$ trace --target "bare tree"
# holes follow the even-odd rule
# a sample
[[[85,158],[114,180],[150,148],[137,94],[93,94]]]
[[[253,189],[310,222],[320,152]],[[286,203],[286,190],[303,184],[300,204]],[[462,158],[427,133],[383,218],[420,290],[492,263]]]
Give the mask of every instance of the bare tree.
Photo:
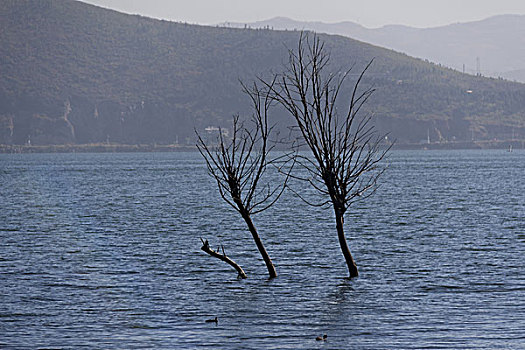
[[[268,182],[261,183],[270,165],[283,165],[278,163],[283,157],[270,158],[270,154],[275,144],[270,145],[270,137],[272,130],[268,120],[269,109],[274,101],[270,93],[273,83],[268,84],[269,89],[260,89],[255,82],[251,87],[243,86],[244,92],[250,97],[253,107],[252,128],[246,128],[237,115],[233,119],[233,129],[228,140],[219,129],[218,144],[214,147],[210,146],[198,135],[198,148],[206,162],[209,173],[216,181],[220,196],[225,201],[241,215],[247,226],[266,265],[270,279],[277,276],[275,268],[261,240],[257,230],[252,220],[252,216],[269,208],[276,202],[283,192],[290,173],[291,166],[282,183],[278,184]]]
[[[359,117],[361,108],[375,90],[371,88],[361,90],[359,86],[365,73],[372,63],[373,59],[358,76],[349,97],[345,98],[343,113],[339,113],[338,109],[344,84],[353,68],[338,74],[328,74],[330,56],[319,36],[301,33],[297,51],[289,50],[289,61],[284,72],[265,85],[272,90],[275,99],[294,117],[303,144],[312,152],[309,156],[297,155],[297,164],[306,170],[306,176],[295,175],[294,177],[307,182],[321,195],[322,200],[315,203],[296,192],[308,204],[320,206],[331,206],[334,210],[339,243],[351,277],[358,277],[358,270],[347,243],[344,231],[344,215],[352,203],[368,196],[375,190],[378,178],[384,170],[378,165],[389,149],[381,149],[381,140],[370,120],[371,116]]]

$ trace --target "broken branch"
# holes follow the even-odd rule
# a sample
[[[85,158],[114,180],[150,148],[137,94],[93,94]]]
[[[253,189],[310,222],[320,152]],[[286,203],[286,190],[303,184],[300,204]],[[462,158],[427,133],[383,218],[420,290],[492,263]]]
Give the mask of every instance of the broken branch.
[[[223,246],[221,244],[222,250],[222,254],[219,253],[219,249],[216,251],[210,248],[208,240],[204,240],[201,238],[202,245],[201,250],[202,250],[211,256],[216,258],[227,263],[234,268],[238,273],[239,277],[243,279],[247,278],[247,276],[241,266],[240,266],[234,261],[226,255],[225,251]]]

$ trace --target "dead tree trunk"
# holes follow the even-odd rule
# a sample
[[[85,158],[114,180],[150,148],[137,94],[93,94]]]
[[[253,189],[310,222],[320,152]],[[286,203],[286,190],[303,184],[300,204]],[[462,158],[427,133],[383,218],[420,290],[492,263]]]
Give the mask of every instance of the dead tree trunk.
[[[264,246],[254,225],[249,214],[246,210],[242,210],[241,213],[242,217],[246,223],[250,232],[263,259],[265,263],[269,274],[269,278],[273,278],[277,277],[276,270],[272,261]]]
[[[344,219],[343,215],[336,213],[336,224],[338,236],[340,247],[346,262],[349,272],[350,278],[357,277],[358,275],[358,270],[349,248],[347,242],[344,231]]]

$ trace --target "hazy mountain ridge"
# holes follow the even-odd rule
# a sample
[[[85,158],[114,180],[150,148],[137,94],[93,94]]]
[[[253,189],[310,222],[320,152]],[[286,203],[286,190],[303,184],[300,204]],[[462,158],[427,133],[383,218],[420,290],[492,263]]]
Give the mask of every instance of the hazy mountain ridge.
[[[462,71],[465,64],[465,72],[472,74],[477,74],[478,65],[477,57],[480,63],[480,72],[485,75],[510,79],[525,82],[523,72],[525,65],[525,15],[499,15],[479,21],[453,24],[444,26],[429,28],[416,28],[400,25],[389,25],[378,28],[368,28],[352,22],[327,23],[319,22],[303,22],[281,17],[245,24],[253,28],[268,27],[276,29],[299,29],[312,30],[324,33],[342,35],[425,59]],[[246,25],[235,23],[227,23],[228,26],[241,27]]]
[[[128,15],[69,0],[3,0],[0,6],[0,144],[51,144],[113,142],[133,144],[138,143],[193,143],[195,128],[202,130],[209,125],[229,127],[232,114],[239,112],[245,115],[250,112],[248,99],[240,92],[239,79],[249,82],[257,75],[279,71],[287,58],[287,47],[294,48],[300,33],[291,31],[233,29],[188,25]],[[345,67],[355,63],[356,74],[374,57],[374,64],[365,79],[364,85],[373,85],[377,90],[368,106],[375,114],[378,127],[403,142],[416,142],[429,136],[433,140],[468,140],[475,138],[508,138],[511,133],[525,134],[525,85],[465,75],[394,52],[340,36],[323,36],[336,68]],[[289,124],[283,115],[277,115],[283,129]]]

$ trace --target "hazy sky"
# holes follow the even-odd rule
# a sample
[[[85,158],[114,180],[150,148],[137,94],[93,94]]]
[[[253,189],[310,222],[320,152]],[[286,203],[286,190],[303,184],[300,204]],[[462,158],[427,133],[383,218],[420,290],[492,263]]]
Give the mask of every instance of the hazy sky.
[[[209,24],[216,24],[229,21],[244,23],[267,19],[278,16],[282,16],[304,21],[318,21],[329,22],[352,21],[368,27],[378,27],[387,24],[402,24],[417,27],[429,27],[478,20],[500,14],[525,14],[525,0],[519,0],[83,0],[86,2],[128,13],[139,14],[146,16],[190,23]]]

